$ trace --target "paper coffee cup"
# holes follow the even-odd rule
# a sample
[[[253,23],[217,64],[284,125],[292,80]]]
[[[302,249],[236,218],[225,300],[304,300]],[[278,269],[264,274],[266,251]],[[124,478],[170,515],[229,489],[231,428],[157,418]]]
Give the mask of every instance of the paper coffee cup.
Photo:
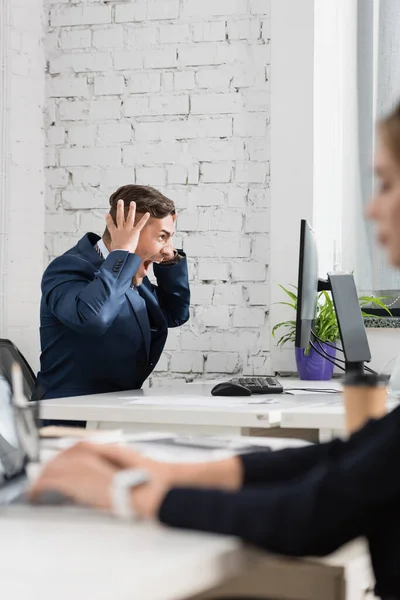
[[[344,389],[343,393],[344,399],[346,422],[346,430],[349,435],[362,428],[369,419],[378,419],[384,416],[387,412],[387,393],[388,377],[379,375],[350,372],[345,375],[344,382]]]

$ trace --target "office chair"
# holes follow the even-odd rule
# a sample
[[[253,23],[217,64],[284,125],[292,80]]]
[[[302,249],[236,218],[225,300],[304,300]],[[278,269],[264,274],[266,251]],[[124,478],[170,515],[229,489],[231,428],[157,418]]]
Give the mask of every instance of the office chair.
[[[20,365],[23,377],[23,391],[28,400],[30,400],[35,387],[36,378],[29,364],[25,358],[15,345],[10,340],[4,339],[0,339],[0,370],[11,386],[12,379],[11,374],[12,363],[16,362]]]

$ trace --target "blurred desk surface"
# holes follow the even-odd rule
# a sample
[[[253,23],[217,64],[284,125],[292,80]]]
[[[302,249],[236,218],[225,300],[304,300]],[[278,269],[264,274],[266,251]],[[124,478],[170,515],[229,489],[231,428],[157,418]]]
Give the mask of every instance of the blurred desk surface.
[[[246,435],[250,433],[250,429],[267,429],[280,426],[282,415],[288,409],[331,403],[337,401],[340,395],[313,392],[307,393],[295,391],[291,394],[255,395],[248,397],[211,397],[211,390],[215,382],[190,383],[178,384],[139,390],[54,399],[41,401],[41,415],[43,419],[74,420],[86,421],[89,428],[100,429],[121,428],[129,432],[156,431],[168,431],[180,433]],[[301,382],[297,380],[283,379],[284,388],[311,387],[341,388],[337,382]]]
[[[227,537],[168,529],[157,524],[120,522],[109,516],[74,507],[9,507],[0,511],[0,579],[3,596],[17,600],[186,600],[201,593],[205,599],[233,590],[250,595],[263,592],[263,597],[284,597],[290,600],[360,600],[371,582],[365,545],[357,541],[326,559],[294,560],[272,556],[244,547],[240,541]]]

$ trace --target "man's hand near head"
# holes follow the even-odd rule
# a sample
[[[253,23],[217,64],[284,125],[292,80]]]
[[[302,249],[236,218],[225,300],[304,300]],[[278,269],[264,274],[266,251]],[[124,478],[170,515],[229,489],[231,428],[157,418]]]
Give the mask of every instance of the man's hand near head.
[[[135,226],[136,206],[135,202],[131,202],[128,213],[125,220],[124,201],[119,199],[117,205],[116,224],[114,222],[112,216],[108,213],[106,216],[107,227],[111,238],[110,247],[111,251],[116,250],[125,250],[131,253],[136,253],[139,242],[141,232],[150,218],[150,213],[145,213],[138,223]],[[140,256],[143,259],[148,258]]]

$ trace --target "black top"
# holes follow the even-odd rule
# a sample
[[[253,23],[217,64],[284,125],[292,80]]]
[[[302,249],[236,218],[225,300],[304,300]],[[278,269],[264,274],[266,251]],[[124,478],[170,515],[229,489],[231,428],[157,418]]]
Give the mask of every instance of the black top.
[[[377,584],[376,593],[380,596],[400,596],[400,407],[382,419],[371,421],[347,441],[335,440],[329,443],[265,453],[248,454],[241,457],[244,469],[244,486],[239,492],[188,488],[176,488],[169,491],[160,509],[159,517],[161,521],[172,526],[237,536],[273,552],[293,556],[321,556],[329,554],[344,544],[360,536],[365,536],[368,541]]]

